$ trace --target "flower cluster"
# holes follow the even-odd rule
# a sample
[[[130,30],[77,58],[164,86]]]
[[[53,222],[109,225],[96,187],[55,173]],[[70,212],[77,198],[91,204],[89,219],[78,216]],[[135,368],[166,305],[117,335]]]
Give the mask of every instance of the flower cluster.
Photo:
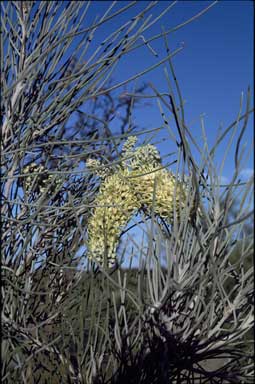
[[[172,224],[175,215],[186,205],[186,189],[184,184],[176,179],[174,175],[166,169],[162,169],[161,160],[159,153],[155,147],[149,144],[135,149],[136,137],[130,137],[123,147],[122,156],[123,161],[121,166],[116,169],[115,173],[109,174],[102,181],[99,192],[95,200],[95,207],[88,223],[88,246],[89,258],[102,265],[110,267],[114,265],[116,261],[116,251],[121,233],[135,212],[144,207],[148,215],[155,214],[167,219]],[[86,165],[92,170],[100,166],[100,162],[93,160],[89,160]],[[102,165],[100,169],[105,169]]]
[[[140,207],[132,190],[132,186],[125,180],[125,173],[122,173],[123,178],[118,174],[110,175],[102,184],[100,190],[95,201],[96,207],[88,223],[89,249],[89,257],[101,264],[110,266],[110,267],[114,265],[116,261],[116,250],[122,230],[135,212]]]
[[[134,149],[137,139],[135,136],[130,136],[126,142],[123,146],[122,153],[122,157],[124,166],[132,171],[147,171],[151,169],[158,168],[161,164],[161,160],[160,155],[157,149],[153,145],[149,144]]]
[[[36,192],[40,194],[43,194],[51,183],[53,179],[54,176],[48,172],[48,171],[43,165],[33,162],[23,168],[22,173],[26,175],[28,175],[27,176],[23,178],[23,186],[25,190],[27,193],[32,191]],[[58,180],[56,184],[60,186],[60,180]]]
[[[108,167],[104,166],[102,166],[99,160],[95,159],[89,159],[86,161],[86,165],[89,170],[93,172],[98,176],[103,179],[110,175],[110,170]]]
[[[148,144],[146,145],[138,148],[135,152],[130,164],[133,171],[145,171],[150,172],[148,171],[152,170],[161,166],[161,160],[160,155],[158,151],[153,145]]]
[[[137,141],[137,137],[135,136],[129,136],[127,140],[123,145],[122,151],[122,155],[123,157],[128,156],[132,153],[135,145]]]
[[[153,213],[161,217],[167,219],[171,223],[173,222],[175,213],[179,217],[180,212],[186,205],[186,189],[183,183],[177,180],[173,174],[165,169],[161,169],[135,178],[134,177],[133,184],[135,189],[135,193],[139,195],[143,205],[145,206],[149,214]]]

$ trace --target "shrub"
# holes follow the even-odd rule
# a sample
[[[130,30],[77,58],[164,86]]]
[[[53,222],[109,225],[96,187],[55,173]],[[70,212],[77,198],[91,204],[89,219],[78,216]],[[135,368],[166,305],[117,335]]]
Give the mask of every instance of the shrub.
[[[1,63],[2,161],[2,322],[3,326],[2,359],[2,382],[12,383],[248,383],[253,381],[252,343],[253,309],[253,238],[246,232],[252,200],[252,179],[242,184],[238,179],[243,165],[244,148],[242,142],[251,111],[249,89],[247,93],[247,104],[243,114],[243,98],[237,118],[218,136],[214,145],[209,149],[202,123],[203,143],[200,147],[184,120],[184,104],[171,59],[180,49],[171,54],[167,42],[168,30],[151,39],[164,37],[167,54],[165,59],[144,71],[148,71],[164,63],[169,64],[170,72],[165,71],[168,96],[161,95],[151,83],[117,96],[115,90],[133,80],[139,79],[143,72],[114,85],[110,81],[111,69],[122,57],[140,46],[138,41],[143,37],[143,45],[154,52],[142,35],[157,19],[150,22],[146,15],[157,3],[150,3],[100,43],[87,59],[86,55],[95,34],[107,22],[125,13],[134,3],[121,4],[118,10],[112,12],[113,3],[100,19],[87,26],[86,18],[90,2],[4,2],[2,9],[3,31],[2,47],[5,58]],[[169,164],[164,164],[150,135],[156,136],[157,130],[141,130],[132,123],[132,112],[147,89],[152,93],[149,97],[157,100],[165,125],[169,126],[163,106],[174,119],[177,133],[170,135],[176,145],[176,170],[169,172]],[[229,146],[235,142],[235,173],[228,185],[222,186],[214,159],[217,149],[226,139]],[[143,235],[137,244],[131,237],[123,241],[129,220],[132,216],[136,227],[142,226]],[[123,193],[125,213],[123,218],[118,207],[110,212],[100,208],[99,203],[118,204]],[[119,131],[113,130],[111,125],[112,115],[119,116]],[[146,133],[146,139],[133,151],[134,137],[143,138]],[[175,96],[170,79],[174,79],[179,99]],[[235,205],[239,196],[238,210],[231,216],[231,210]],[[110,265],[103,263],[105,256],[110,258]],[[169,11],[174,3],[165,6]]]

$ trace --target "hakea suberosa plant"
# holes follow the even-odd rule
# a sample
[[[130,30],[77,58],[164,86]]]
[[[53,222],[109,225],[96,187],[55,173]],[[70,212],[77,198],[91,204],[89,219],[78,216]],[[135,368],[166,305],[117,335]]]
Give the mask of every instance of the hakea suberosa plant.
[[[156,147],[150,144],[134,148],[137,138],[134,136],[130,136],[122,148],[121,161],[114,167],[100,164],[99,160],[91,159],[87,160],[87,167],[98,176],[102,179],[99,192],[94,202],[95,207],[88,223],[88,250],[89,258],[101,265],[111,267],[115,265],[116,261],[116,252],[122,231],[134,214],[141,210],[147,215],[155,214],[165,219],[171,224],[174,218],[174,214],[178,216],[181,210],[187,207],[187,188],[186,184],[177,179],[170,171],[162,167],[160,155]]]

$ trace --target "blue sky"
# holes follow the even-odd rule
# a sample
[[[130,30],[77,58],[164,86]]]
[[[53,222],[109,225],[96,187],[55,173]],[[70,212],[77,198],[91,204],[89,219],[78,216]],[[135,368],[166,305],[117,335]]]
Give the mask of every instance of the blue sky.
[[[200,114],[204,115],[205,128],[210,146],[214,142],[220,123],[224,129],[236,118],[239,110],[241,92],[246,92],[250,84],[253,96],[253,3],[249,1],[220,1],[198,19],[178,30],[168,35],[168,43],[172,51],[184,44],[184,49],[172,59],[185,103],[186,122],[197,139],[201,136],[200,121]],[[143,47],[123,57],[113,75],[114,82],[121,81],[154,64],[166,56],[163,40],[162,38],[150,42],[151,46],[158,54],[158,58],[154,57],[147,47]],[[163,25],[165,30],[171,29],[194,15],[212,3],[211,1],[179,1],[152,27],[145,31],[144,36],[147,39],[159,33]],[[141,109],[136,112],[135,117],[138,124],[147,129],[160,126],[163,122],[155,101],[149,108]],[[118,17],[114,22],[107,23],[100,28],[100,41],[111,32],[128,20],[150,2],[145,1],[139,1],[137,5]],[[162,66],[140,78],[137,84],[144,82],[152,82],[159,91],[164,92],[168,90],[162,64]],[[101,15],[111,2],[107,1],[96,1],[92,4],[90,17],[95,17],[97,13]],[[167,1],[160,1],[150,13],[155,17],[173,2]],[[233,157],[230,157],[224,169],[224,177],[229,178],[233,172]],[[253,117],[251,117],[248,131],[245,138],[249,146],[253,140]],[[253,167],[253,159],[251,158],[245,167],[244,175],[250,175]],[[172,152],[168,142],[159,146],[162,154]],[[127,1],[119,1],[111,12],[129,3]],[[221,155],[225,148],[227,143],[223,143],[220,149]],[[126,87],[129,91],[134,87],[132,83]],[[246,97],[243,102],[245,107]]]

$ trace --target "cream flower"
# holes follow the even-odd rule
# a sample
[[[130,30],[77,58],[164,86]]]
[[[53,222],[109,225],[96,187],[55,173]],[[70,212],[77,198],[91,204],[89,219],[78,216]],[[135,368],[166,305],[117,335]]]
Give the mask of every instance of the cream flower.
[[[124,144],[122,155],[123,161],[114,174],[108,176],[102,181],[99,192],[94,202],[95,207],[91,216],[88,222],[88,255],[90,259],[104,266],[112,267],[116,261],[116,252],[122,230],[124,229],[128,222],[137,211],[143,207],[147,208],[145,212],[149,215],[153,212],[157,215],[167,219],[169,223],[173,223],[174,213],[178,214],[178,212],[186,206],[186,197],[187,193],[185,184],[177,180],[175,176],[167,170],[162,168],[160,155],[156,148],[150,144],[134,149],[136,137],[129,137],[128,141]],[[100,165],[90,161],[86,164],[91,170],[91,165]],[[131,156],[130,160],[126,160],[127,156]]]
[[[120,235],[123,229],[132,216],[139,207],[131,186],[119,174],[115,174],[108,177],[102,185],[95,202],[97,206],[94,210],[88,224],[89,246],[89,257],[98,262],[105,265],[104,259],[106,258],[108,266],[114,265],[116,258],[116,251]]]

